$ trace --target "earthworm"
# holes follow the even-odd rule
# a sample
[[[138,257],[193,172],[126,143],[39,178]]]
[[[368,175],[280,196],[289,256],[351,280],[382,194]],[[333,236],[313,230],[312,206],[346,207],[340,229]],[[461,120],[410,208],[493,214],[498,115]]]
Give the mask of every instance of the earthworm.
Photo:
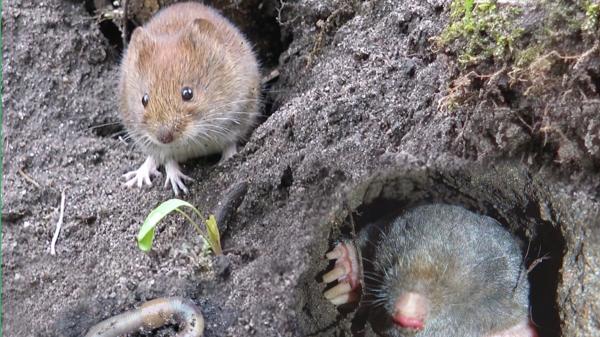
[[[180,326],[180,330],[176,337],[202,337],[204,329],[204,320],[201,312],[195,304],[189,300],[179,297],[168,297],[155,299],[147,302],[138,308],[107,319],[97,324],[91,328],[85,337],[116,337],[144,329],[155,329],[176,321]]]

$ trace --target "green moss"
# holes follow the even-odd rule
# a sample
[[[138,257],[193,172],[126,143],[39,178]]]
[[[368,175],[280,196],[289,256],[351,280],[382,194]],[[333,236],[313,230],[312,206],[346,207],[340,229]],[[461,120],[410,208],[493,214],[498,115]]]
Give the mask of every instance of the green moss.
[[[529,64],[539,56],[553,49],[565,41],[581,35],[587,41],[592,41],[600,37],[600,3],[596,0],[579,0],[574,2],[550,0],[544,0],[539,3],[543,17],[541,23],[528,32],[526,39],[522,39],[525,32],[523,28],[519,27],[519,19],[523,12],[524,5],[512,5],[508,3],[499,4],[496,0],[481,1],[467,0],[453,0],[450,6],[450,22],[437,39],[438,46],[455,53],[460,64],[464,67],[479,64],[486,60],[498,64],[513,64],[520,68]]]
[[[570,92],[577,81],[572,79],[580,76],[570,68],[600,40],[600,0],[541,0],[537,2],[488,0],[453,0],[450,5],[450,17],[449,24],[436,39],[437,47],[450,55],[454,55],[462,69],[457,78],[450,83],[447,94],[441,102],[444,108],[451,110],[458,105],[477,101],[480,96],[480,89],[474,90],[471,79],[475,76],[486,82],[490,76],[503,73],[508,76],[512,90],[522,91],[523,97],[533,95],[553,95],[557,92]],[[565,87],[565,78],[570,78],[568,87]],[[490,92],[494,96],[494,88],[484,88]]]
[[[495,1],[480,2],[476,3],[472,0],[456,0],[451,3],[450,24],[442,33],[438,41],[441,46],[456,46],[458,53],[458,61],[464,65],[474,64],[490,58],[497,60],[503,60],[511,56],[515,42],[523,33],[523,29],[515,26],[515,18],[522,13],[520,8],[505,5],[500,8]]]
[[[530,64],[535,60],[541,56],[545,49],[542,44],[535,44],[527,48],[516,53],[515,61],[515,65],[520,68],[524,67]]]
[[[581,27],[583,31],[595,31],[598,27],[598,17],[600,13],[600,4],[591,2],[587,2],[585,5],[585,19]]]

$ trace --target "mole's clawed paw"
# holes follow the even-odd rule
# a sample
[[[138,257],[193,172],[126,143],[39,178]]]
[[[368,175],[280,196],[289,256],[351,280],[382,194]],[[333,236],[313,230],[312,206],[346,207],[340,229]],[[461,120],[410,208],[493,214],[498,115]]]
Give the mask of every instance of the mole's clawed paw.
[[[165,165],[166,176],[165,183],[166,188],[170,182],[175,195],[179,195],[179,190],[183,191],[183,193],[187,194],[188,190],[183,181],[186,180],[193,181],[193,179],[182,173],[180,167],[176,161],[168,161]]]
[[[354,245],[350,241],[338,243],[334,249],[325,255],[330,260],[335,260],[334,268],[330,271],[323,275],[323,283],[330,283],[337,280],[338,284],[323,293],[325,297],[336,306],[356,301],[359,297],[360,285],[360,266],[358,254]]]
[[[149,186],[152,186],[151,177],[156,176],[161,176],[161,173],[157,170],[157,166],[156,162],[152,157],[148,157],[145,162],[141,165],[139,169],[128,172],[122,176],[126,179],[125,186],[130,187],[137,185],[140,189],[144,183]]]

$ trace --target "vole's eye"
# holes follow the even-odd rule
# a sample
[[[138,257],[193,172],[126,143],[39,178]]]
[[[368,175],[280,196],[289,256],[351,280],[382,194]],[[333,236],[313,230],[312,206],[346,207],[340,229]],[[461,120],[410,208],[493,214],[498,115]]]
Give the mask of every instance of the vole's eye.
[[[149,95],[146,93],[145,93],[142,98],[142,103],[144,107],[146,107],[149,101]]]
[[[182,87],[181,94],[184,101],[188,101],[192,99],[193,97],[193,90],[189,87],[184,87],[183,89]]]

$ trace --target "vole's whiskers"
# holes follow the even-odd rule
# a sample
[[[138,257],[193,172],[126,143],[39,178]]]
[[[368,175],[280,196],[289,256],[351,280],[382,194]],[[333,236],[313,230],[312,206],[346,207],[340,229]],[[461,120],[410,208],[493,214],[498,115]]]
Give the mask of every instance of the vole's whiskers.
[[[105,123],[93,125],[87,128],[87,130],[92,130],[100,128],[107,126],[116,125],[121,124],[121,122],[108,122],[106,123]]]
[[[216,124],[211,123],[207,125],[208,130],[217,131],[221,132],[222,135],[230,135],[232,134],[232,130],[229,128]]]
[[[221,107],[226,106],[243,103],[258,102],[262,101],[258,98],[246,98],[244,99],[243,99],[232,101],[225,103],[220,104],[222,105],[217,106],[217,108]]]
[[[236,141],[236,135],[235,130],[216,124],[205,121],[200,121],[196,123],[189,129],[194,130],[199,130],[200,132],[197,131],[193,132],[189,132],[188,138],[194,139],[199,137],[206,140],[214,145],[224,144],[222,143],[225,142]]]
[[[213,117],[212,116],[211,121],[224,121],[231,122],[237,125],[239,125],[242,123],[238,120],[233,118],[221,117]]]
[[[109,135],[108,136],[109,138],[113,138],[117,136],[119,136],[127,133],[127,131],[126,130],[122,130],[117,132],[116,132]]]
[[[240,100],[228,102],[212,108],[208,110],[207,115],[211,116],[210,115],[216,112],[218,112],[222,109],[229,107],[233,105],[237,105],[247,103],[260,103],[260,99],[242,99],[244,100]]]

